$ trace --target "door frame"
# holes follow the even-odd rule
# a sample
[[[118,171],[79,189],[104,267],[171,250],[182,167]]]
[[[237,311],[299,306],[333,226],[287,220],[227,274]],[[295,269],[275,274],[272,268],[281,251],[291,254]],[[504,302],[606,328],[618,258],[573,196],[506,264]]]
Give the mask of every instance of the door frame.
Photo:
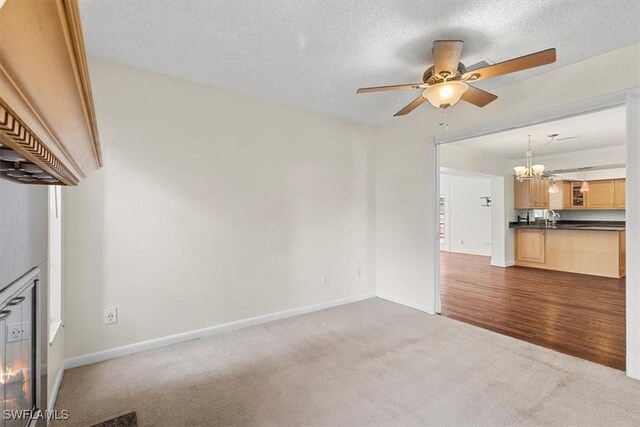
[[[451,211],[450,207],[451,193],[451,188],[452,187],[448,186],[443,194],[442,190],[439,195],[444,197],[444,230],[444,242],[441,242],[439,247],[441,251],[444,250],[448,252],[451,250],[451,241],[450,237],[451,231]],[[438,217],[440,214],[440,209],[438,212]]]
[[[626,372],[627,376],[640,380],[640,87],[627,90],[522,116],[498,121],[475,127],[428,137],[427,142],[428,182],[427,195],[432,207],[428,212],[427,240],[433,242],[428,253],[434,261],[432,281],[434,293],[434,305],[427,311],[439,313],[441,307],[440,284],[439,240],[437,229],[437,218],[439,199],[440,162],[439,149],[440,145],[529,126],[568,118],[616,107],[625,106],[626,110],[626,268]]]

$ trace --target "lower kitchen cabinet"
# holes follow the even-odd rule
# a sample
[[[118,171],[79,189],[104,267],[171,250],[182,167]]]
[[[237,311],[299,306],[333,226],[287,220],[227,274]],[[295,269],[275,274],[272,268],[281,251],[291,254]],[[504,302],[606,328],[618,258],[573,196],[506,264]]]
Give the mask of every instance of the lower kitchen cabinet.
[[[516,263],[545,263],[545,230],[529,229],[517,230],[516,237]]]
[[[521,266],[607,277],[620,278],[626,274],[625,231],[599,230],[535,229],[516,229],[515,265]]]

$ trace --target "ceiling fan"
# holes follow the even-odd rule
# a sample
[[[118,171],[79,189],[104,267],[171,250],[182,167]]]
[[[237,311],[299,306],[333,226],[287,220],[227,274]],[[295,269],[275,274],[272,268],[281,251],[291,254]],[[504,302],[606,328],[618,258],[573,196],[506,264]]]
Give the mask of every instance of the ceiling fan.
[[[433,44],[434,65],[428,68],[423,75],[423,83],[406,84],[363,88],[358,89],[356,93],[364,93],[397,90],[416,89],[424,90],[421,95],[398,112],[393,116],[400,116],[408,114],[427,100],[435,107],[445,109],[455,104],[461,99],[481,108],[498,98],[495,95],[470,85],[468,83],[553,63],[556,59],[556,50],[552,48],[467,72],[465,65],[460,60],[464,42],[460,40],[437,40]]]

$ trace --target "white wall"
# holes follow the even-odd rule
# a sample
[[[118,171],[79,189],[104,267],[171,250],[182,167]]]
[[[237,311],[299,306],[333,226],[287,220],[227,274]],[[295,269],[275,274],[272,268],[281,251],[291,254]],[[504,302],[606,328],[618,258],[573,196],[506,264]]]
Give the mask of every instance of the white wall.
[[[427,218],[436,208],[436,200],[428,197],[427,166],[429,162],[426,141],[428,136],[444,134],[447,130],[437,124],[442,121],[442,113],[432,108],[423,108],[379,130],[376,135],[376,212],[377,290],[389,298],[431,311],[435,308],[434,257],[435,245],[427,239]],[[510,118],[523,117],[530,114],[632,88],[640,85],[640,45],[633,45],[494,90],[499,100],[481,109],[464,103],[457,105],[448,112],[450,130],[455,131]],[[592,75],[608,75],[612,63],[619,69],[631,70],[612,79],[604,79],[593,85]],[[512,181],[504,180],[505,195],[513,194]],[[513,202],[506,201],[504,209],[512,211]]]
[[[449,235],[447,239],[448,246],[440,249],[452,252],[491,256],[491,238],[492,207],[482,207],[485,202],[481,197],[491,196],[491,178],[476,176],[459,176],[441,172],[440,179],[440,186],[441,194],[445,195],[446,218],[445,223],[445,233]]]
[[[374,209],[372,129],[319,114],[230,93],[181,80],[90,58],[90,69],[105,165],[76,188],[64,188],[64,262],[66,321],[66,358],[283,310],[374,292]],[[118,324],[103,325],[103,308],[118,306]],[[328,278],[326,287],[321,286],[321,276]]]

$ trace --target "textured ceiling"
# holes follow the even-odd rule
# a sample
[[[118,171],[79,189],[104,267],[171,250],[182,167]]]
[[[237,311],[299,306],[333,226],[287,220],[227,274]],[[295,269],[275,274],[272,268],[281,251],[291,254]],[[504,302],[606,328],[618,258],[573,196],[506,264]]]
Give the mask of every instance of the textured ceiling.
[[[534,156],[539,156],[563,153],[573,153],[577,151],[625,145],[626,138],[625,107],[620,107],[598,112],[556,121],[513,130],[454,143],[454,145],[494,155],[508,159],[522,159],[527,148],[528,135],[531,135],[532,143],[532,149]],[[550,143],[547,135],[558,133],[558,138]]]
[[[91,55],[237,92],[334,115],[356,122],[378,125],[396,119],[391,116],[416,96],[418,91],[355,95],[357,87],[418,82],[431,61],[431,42],[436,39],[464,39],[463,61],[467,65],[484,59],[497,62],[552,47],[558,48],[557,64],[477,83],[479,87],[489,89],[626,46],[640,42],[640,2],[632,0],[457,0],[383,1],[313,0],[229,1],[203,0],[80,0],[87,49]]]

